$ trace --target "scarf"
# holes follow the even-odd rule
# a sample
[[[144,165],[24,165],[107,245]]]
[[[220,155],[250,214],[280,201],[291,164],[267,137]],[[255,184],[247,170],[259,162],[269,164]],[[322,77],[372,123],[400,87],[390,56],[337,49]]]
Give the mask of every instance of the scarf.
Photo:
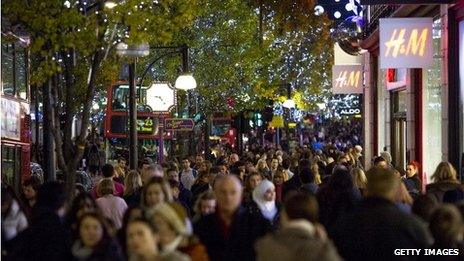
[[[253,199],[258,206],[262,214],[265,218],[269,220],[273,220],[278,211],[276,206],[275,201],[267,201],[264,199],[264,195],[268,189],[275,188],[274,184],[268,180],[264,180],[254,189],[253,194]]]

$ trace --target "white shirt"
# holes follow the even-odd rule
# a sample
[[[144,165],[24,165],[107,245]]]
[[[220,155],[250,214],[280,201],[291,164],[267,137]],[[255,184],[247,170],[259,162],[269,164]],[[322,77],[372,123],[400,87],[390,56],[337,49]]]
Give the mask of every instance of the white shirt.
[[[184,169],[181,173],[181,176],[180,181],[186,189],[191,190],[192,185],[194,184],[195,178],[193,174],[193,170],[191,169],[190,169],[186,171]]]

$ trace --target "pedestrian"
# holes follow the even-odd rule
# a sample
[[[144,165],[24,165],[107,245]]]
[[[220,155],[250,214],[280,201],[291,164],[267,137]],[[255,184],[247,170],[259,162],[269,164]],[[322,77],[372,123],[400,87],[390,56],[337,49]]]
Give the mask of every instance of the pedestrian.
[[[420,179],[419,174],[420,164],[416,161],[412,161],[407,164],[406,169],[406,177],[404,180],[405,186],[406,184],[407,189],[410,193],[414,193],[415,195],[419,195],[422,191],[422,183]]]
[[[318,190],[317,197],[319,205],[320,217],[321,222],[330,233],[340,218],[352,210],[357,205],[361,198],[361,195],[355,186],[351,175],[348,169],[344,166],[338,166],[336,167],[327,184],[325,184]]]
[[[190,165],[191,164],[189,159],[187,158],[189,157],[186,157],[182,159],[182,170],[179,174],[179,181],[187,190],[191,190],[191,188],[194,183],[195,179],[197,176],[197,172],[196,170],[191,168]]]
[[[169,202],[173,200],[172,196],[172,192],[169,185],[167,181],[160,177],[153,177],[144,187],[142,193],[141,201],[141,205],[146,212],[151,208],[155,207],[158,204],[166,202]]]
[[[458,209],[454,206],[450,204],[445,204],[440,206],[432,213],[429,227],[435,241],[432,247],[434,249],[452,249],[457,250],[460,256],[464,251],[464,226],[463,219]],[[462,255],[460,259],[458,256],[447,256],[445,260],[462,260]]]
[[[100,184],[105,180],[110,180],[113,182],[114,186],[114,195],[119,197],[123,197],[124,193],[124,185],[118,182],[114,181],[114,167],[110,164],[104,164],[102,168],[102,173],[103,177],[93,189],[90,194],[96,199],[102,196],[97,192],[101,191],[99,189]]]
[[[71,230],[72,240],[76,239],[78,235],[77,223],[80,218],[86,213],[92,212],[92,213],[101,211],[100,210],[97,204],[93,198],[87,193],[81,193],[72,200],[71,206],[66,216],[66,224],[67,228]]]
[[[200,194],[195,203],[194,208],[194,212],[195,214],[192,220],[194,222],[198,221],[202,216],[205,216],[214,213],[216,209],[216,199],[214,194],[212,190],[207,191]]]
[[[158,228],[162,253],[169,253],[177,250],[189,256],[194,261],[209,260],[205,247],[199,241],[196,237],[192,235],[192,226],[185,210],[181,205],[172,202],[170,203],[163,203],[158,205],[148,213],[149,220]]]
[[[318,212],[317,201],[313,195],[303,192],[294,192],[289,194],[288,198],[284,201],[284,205],[281,214],[281,228],[276,231],[265,236],[256,243],[255,248],[257,255],[256,261],[277,260],[282,261],[305,260],[312,260],[331,261],[342,260],[333,244],[324,233],[323,228],[318,222]]]
[[[198,196],[202,193],[210,189],[210,176],[209,172],[203,171],[199,171],[194,183],[192,186],[191,190],[192,194],[192,201],[195,202]]]
[[[114,181],[107,179],[103,179],[99,186],[99,194],[102,196],[96,200],[97,205],[98,205],[102,212],[103,216],[111,221],[116,229],[120,229],[122,226],[122,221],[124,214],[128,207],[125,201],[120,197],[114,196]]]
[[[245,182],[245,189],[243,193],[243,202],[245,205],[251,203],[252,203],[252,194],[254,190],[264,178],[259,172],[254,172],[256,173],[251,173],[246,177]]]
[[[149,221],[143,218],[135,218],[129,222],[127,227],[126,236],[128,259],[130,261],[146,261],[150,260],[171,261],[186,261],[190,260],[189,257],[176,251],[161,254],[158,246],[159,244],[159,236],[157,228]]]
[[[311,193],[315,195],[318,191],[319,190],[319,186],[316,181],[316,179],[315,172],[311,169],[307,167],[303,167],[300,171],[299,175],[301,180],[301,186],[298,190],[303,190]]]
[[[273,182],[275,187],[276,193],[276,201],[277,203],[281,203],[282,201],[282,194],[284,179],[284,173],[282,172],[276,172],[276,173],[273,178]]]
[[[273,230],[277,228],[279,224],[279,220],[280,216],[279,214],[280,210],[280,205],[276,204],[276,197],[275,186],[271,181],[267,180],[263,180],[254,190],[252,195],[253,199],[253,203],[250,207],[250,211],[254,211],[257,212],[257,215],[262,217],[264,222],[270,225],[269,230]]]
[[[156,177],[164,178],[164,171],[161,165],[157,164],[146,164],[144,168],[143,166],[140,172],[142,181],[142,186],[144,186],[149,182],[151,178]]]
[[[421,249],[428,248],[432,242],[431,236],[424,223],[412,215],[405,213],[396,207],[394,203],[394,198],[401,180],[391,170],[380,167],[374,167],[366,173],[368,181],[367,186],[367,195],[353,211],[342,216],[335,225],[332,233],[329,233],[342,257],[347,260],[392,260],[399,257],[394,255],[396,249]]]
[[[430,221],[431,216],[433,212],[438,205],[432,198],[426,195],[419,195],[414,201],[411,210],[411,212],[421,219],[424,223],[428,224]]]
[[[133,170],[126,175],[124,185],[125,183],[125,188],[123,196],[123,198],[128,206],[130,207],[137,206],[140,204],[140,199],[142,188],[142,181],[140,175],[137,171]]]
[[[40,179],[34,176],[31,176],[23,182],[22,187],[22,192],[23,192],[21,196],[22,204],[24,206],[24,210],[27,217],[30,218],[32,213],[32,210],[37,201],[37,195],[38,191],[42,184],[41,183]]]
[[[359,191],[362,196],[365,196],[365,194],[367,183],[367,179],[365,174],[363,170],[362,169],[357,167],[358,168],[353,168],[350,172],[352,176],[355,186]]]
[[[412,207],[413,203],[413,199],[409,193],[407,189],[405,184],[401,181],[398,187],[394,200],[395,203],[398,208],[406,213],[410,214],[411,212]]]
[[[220,176],[216,181],[213,189],[217,199],[216,213],[201,217],[199,221],[194,224],[194,229],[195,233],[206,247],[209,256],[211,260],[239,260],[243,261],[254,260],[254,252],[253,248],[255,240],[262,236],[267,232],[265,226],[254,216],[249,213],[245,208],[241,206],[242,194],[242,186],[240,181],[235,175]]]
[[[173,202],[175,202],[183,206],[189,217],[191,214],[191,200],[185,201],[181,199],[180,198],[180,192],[179,188],[180,184],[179,182],[173,179],[169,179],[168,182],[170,186],[171,189]]]
[[[99,145],[99,144],[95,143],[95,142],[91,144],[88,154],[86,162],[87,163],[89,167],[89,171],[92,176],[97,176],[102,167],[101,164],[101,157]]]
[[[193,196],[191,191],[185,188],[183,184],[180,181],[179,171],[174,169],[167,170],[167,174],[168,180],[172,180],[176,182],[173,182],[169,181],[171,186],[172,190],[176,189],[176,192],[173,191],[173,194],[177,194],[177,200],[183,204],[188,209],[190,214],[191,205]],[[177,184],[177,188],[172,187],[176,184]]]
[[[27,218],[13,190],[10,186],[2,186],[1,191],[1,221],[2,245],[6,243],[15,237],[19,233],[27,228],[28,224]]]
[[[122,157],[119,157],[117,160],[117,164],[114,168],[115,172],[115,178],[114,176],[115,181],[116,181],[125,185],[125,183],[124,183],[127,172],[126,159]]]
[[[108,232],[107,226],[103,217],[96,213],[89,212],[80,217],[78,224],[79,237],[73,244],[71,249],[74,260],[83,261],[92,261],[109,260],[122,261],[123,257],[120,249],[118,245]]]
[[[72,256],[70,251],[71,247],[71,238],[68,230],[62,222],[65,214],[65,205],[67,197],[67,193],[64,184],[54,182],[50,183],[46,183],[39,188],[37,195],[37,201],[33,208],[30,226],[16,237],[12,243],[12,249],[5,260],[48,260],[52,261],[71,260]]]
[[[452,190],[459,188],[462,188],[462,186],[457,179],[456,171],[452,165],[448,162],[441,162],[437,167],[432,177],[433,183],[426,185],[426,193],[433,199],[438,203],[443,203],[443,196],[447,191]]]

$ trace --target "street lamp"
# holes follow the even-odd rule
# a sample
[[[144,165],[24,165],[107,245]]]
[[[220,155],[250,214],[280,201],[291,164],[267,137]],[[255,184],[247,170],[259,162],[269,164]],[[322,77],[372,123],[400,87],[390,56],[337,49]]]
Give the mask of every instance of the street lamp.
[[[295,108],[295,103],[293,99],[291,97],[291,85],[289,84],[287,84],[287,101],[286,99],[282,105],[284,107],[290,109]]]
[[[130,46],[124,43],[119,43],[116,47],[117,54],[123,57],[127,57],[134,58],[129,65],[129,121],[130,125],[129,134],[129,163],[131,171],[137,168],[138,157],[137,142],[138,135],[137,130],[137,115],[136,92],[135,74],[136,68],[136,61],[138,57],[148,56],[149,52],[149,46],[146,44],[134,45]]]
[[[165,57],[175,54],[181,54],[182,58],[182,74],[176,79],[175,86],[176,89],[188,91],[197,87],[196,81],[192,75],[189,70],[188,47],[187,45],[183,45],[179,46],[153,47],[150,49],[172,49],[172,50],[161,55],[152,60],[146,68],[142,74],[139,81],[139,88],[143,87],[143,82],[146,76],[155,63]],[[163,131],[159,129],[159,162],[161,163],[163,160],[164,154],[163,156],[164,150]]]

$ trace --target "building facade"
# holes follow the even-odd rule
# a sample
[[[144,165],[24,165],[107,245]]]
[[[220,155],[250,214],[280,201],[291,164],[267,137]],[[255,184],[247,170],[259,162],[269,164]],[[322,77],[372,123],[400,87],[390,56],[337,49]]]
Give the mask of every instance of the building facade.
[[[404,170],[407,162],[414,160],[420,162],[422,176],[429,181],[436,167],[441,161],[449,161],[454,165],[462,178],[464,156],[463,152],[464,144],[463,112],[464,84],[464,1],[453,4],[417,5],[378,5],[368,6],[365,15],[365,21],[364,35],[361,46],[369,52],[364,53],[365,77],[364,99],[366,166],[372,165],[370,159],[384,151],[388,151],[392,157],[392,163],[399,169]],[[433,66],[426,68],[392,69],[380,69],[380,44],[379,29],[379,18],[399,18],[401,17],[428,17],[433,19],[432,34]]]

